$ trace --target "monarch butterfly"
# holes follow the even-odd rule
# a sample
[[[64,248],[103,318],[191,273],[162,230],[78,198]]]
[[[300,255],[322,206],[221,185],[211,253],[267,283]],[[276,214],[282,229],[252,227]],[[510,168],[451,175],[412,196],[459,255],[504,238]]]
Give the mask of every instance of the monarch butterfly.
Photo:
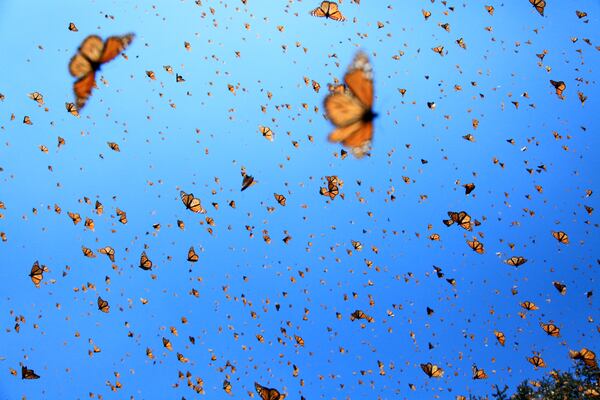
[[[70,74],[77,79],[73,85],[77,108],[82,109],[90,95],[95,84],[95,73],[101,68],[102,64],[109,62],[119,55],[131,42],[134,37],[133,33],[122,36],[110,36],[104,43],[98,35],[91,35],[84,39],[77,52],[70,61],[69,66]]]
[[[527,261],[528,260],[520,256],[514,256],[504,261],[507,263],[506,264],[517,267],[526,263]]]
[[[361,251],[363,247],[361,243],[357,241],[351,240],[352,245],[356,251]]]
[[[432,15],[431,12],[426,10],[422,9],[422,13],[425,20],[428,20],[431,15]]]
[[[425,364],[420,364],[420,366],[423,371],[428,377],[433,378],[439,378],[443,376],[444,372],[444,370],[436,365],[435,365],[431,363],[427,363]]]
[[[566,285],[559,282],[553,281],[553,285],[556,289],[561,295],[565,295],[567,290],[567,286]]]
[[[445,55],[444,54],[444,47],[442,46],[439,46],[432,48],[433,51],[441,56]]]
[[[464,229],[472,232],[471,217],[464,211],[457,212],[449,211],[447,213],[450,219],[442,221],[448,227],[456,223]]]
[[[193,246],[188,250],[187,261],[192,262],[197,262],[199,259],[199,257],[195,251]]]
[[[343,91],[331,93],[323,100],[327,118],[332,122],[336,129],[329,136],[329,142],[340,142],[351,150],[356,157],[360,158],[370,151],[373,134],[373,121],[376,115],[372,110],[373,100],[373,78],[372,67],[366,54],[359,52],[355,57],[353,62],[344,78],[346,86]]]
[[[280,194],[274,193],[274,196],[276,200],[280,205],[285,206],[286,204],[286,197]]]
[[[111,150],[115,151],[116,152],[120,152],[120,148],[118,144],[114,142],[107,142],[107,144]]]
[[[102,215],[103,213],[103,207],[102,203],[101,203],[97,200],[96,199],[95,206],[95,210],[98,215]]]
[[[180,195],[181,199],[186,208],[187,209],[193,212],[198,213],[206,213],[206,210],[203,208],[199,199],[194,197],[195,196],[191,193],[187,194],[186,192],[182,191],[181,190]]]
[[[311,11],[311,16],[322,17],[332,19],[336,21],[345,21],[345,18],[339,10],[337,3],[330,1],[322,1],[320,6]]]
[[[95,226],[94,222],[91,218],[87,218],[87,216],[84,225],[86,228],[91,230],[94,231]]]
[[[494,334],[498,342],[503,346],[505,345],[505,335],[503,332],[494,330]]]
[[[256,338],[260,343],[264,343],[264,336],[259,334],[258,335],[257,333]]]
[[[82,246],[82,251],[85,257],[91,258],[95,258],[96,256],[94,252],[91,249],[84,246]]]
[[[483,254],[485,252],[483,243],[479,242],[477,238],[473,238],[472,242],[467,240],[467,242],[468,246],[474,251],[479,254]]]
[[[259,384],[255,381],[255,389],[261,398],[261,400],[284,400],[286,396],[285,394],[281,394],[277,389],[272,388],[268,388]]]
[[[485,8],[491,16],[492,14],[493,16],[495,9],[494,7],[490,5],[486,5]]]
[[[105,313],[109,313],[110,307],[108,302],[100,297],[99,296],[97,300],[98,310],[99,310]]]
[[[473,375],[472,373],[472,378],[475,380],[482,379],[486,379],[489,377],[488,376],[483,369],[478,369],[476,365],[473,365],[472,369]]]
[[[465,43],[463,38],[462,37],[458,39],[457,38],[456,42],[462,49],[466,49],[467,48],[466,43]]]
[[[355,310],[350,316],[350,320],[353,321],[357,319],[364,319],[368,321],[370,323],[374,322],[374,319],[370,316],[369,316],[361,310]]]
[[[148,258],[145,252],[146,251],[143,251],[140,258],[140,263],[139,267],[144,270],[149,270],[151,269],[153,265],[152,261]]]
[[[116,212],[119,217],[119,222],[123,224],[127,224],[128,221],[127,218],[126,212],[121,210],[118,208],[117,207]]]
[[[544,14],[544,10],[546,5],[546,1],[544,0],[529,0],[530,2],[538,12],[539,14],[543,16]]]
[[[43,105],[44,103],[43,95],[41,93],[37,92],[33,92],[33,93],[28,94],[28,97],[33,100],[37,102],[39,105]]]
[[[540,325],[543,330],[550,336],[555,337],[559,337],[560,335],[560,330],[555,324],[551,323],[545,324],[540,322]]]
[[[163,346],[169,350],[171,351],[173,350],[171,342],[167,339],[163,337],[162,340]]]
[[[227,380],[224,380],[223,385],[223,389],[227,394],[231,394],[232,392],[232,387],[231,383]]]
[[[76,26],[73,22],[70,22],[68,28],[70,31],[74,32],[78,32],[78,28]]]
[[[588,366],[593,368],[597,368],[596,354],[592,351],[586,348],[583,348],[579,351],[569,351],[569,355],[571,358],[580,360],[584,362]]]
[[[471,193],[475,188],[476,187],[474,183],[468,183],[462,186],[465,188],[465,194],[467,195]]]
[[[66,110],[71,114],[76,117],[79,117],[79,113],[77,108],[74,103],[68,102],[66,103],[65,104]]]
[[[576,16],[580,19],[587,17],[587,12],[576,10]]]
[[[29,370],[26,366],[22,366],[21,369],[21,375],[22,379],[38,379],[41,377],[35,373],[34,370],[30,369]]]
[[[530,311],[534,311],[539,309],[539,307],[532,302],[528,301],[527,301],[520,303],[520,306],[526,310]]]
[[[243,173],[243,178],[241,191],[245,191],[244,190],[257,183],[256,182],[253,176]]]
[[[566,85],[564,81],[558,81],[550,80],[551,85],[555,88],[555,90],[556,94],[559,98],[564,99],[563,95],[563,91],[566,89]]]
[[[429,236],[429,237],[430,240],[435,241],[439,241],[440,239],[440,235],[436,233],[434,233]]]
[[[545,368],[546,366],[545,362],[539,355],[535,354],[534,355],[533,357],[527,357],[527,360],[536,368],[534,369],[541,368]]]
[[[299,336],[295,335],[294,334],[294,338],[296,342],[298,345],[303,347],[305,343],[303,338]]]
[[[80,214],[76,213],[68,212],[68,216],[72,219],[74,225],[78,225],[77,224],[82,221],[81,220]]]
[[[272,131],[269,127],[261,126],[259,126],[259,130],[265,139],[266,139],[272,142],[273,140],[274,135]]]
[[[111,262],[115,262],[115,251],[112,247],[108,246],[105,247],[100,249],[99,248],[99,253],[104,254],[108,256]]]
[[[33,265],[30,272],[29,276],[37,289],[38,288],[40,287],[40,282],[41,282],[43,278],[43,274],[46,270],[45,266],[40,266],[38,261],[36,260]]]
[[[564,244],[568,244],[569,242],[569,238],[567,234],[565,232],[561,231],[552,231],[552,236],[561,243]]]

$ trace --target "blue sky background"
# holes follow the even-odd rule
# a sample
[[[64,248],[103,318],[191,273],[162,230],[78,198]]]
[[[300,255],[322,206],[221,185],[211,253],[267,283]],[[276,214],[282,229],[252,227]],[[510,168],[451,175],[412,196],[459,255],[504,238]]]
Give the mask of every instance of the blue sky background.
[[[248,398],[255,381],[287,393],[289,399],[418,399],[489,393],[493,384],[516,386],[522,379],[540,377],[551,368],[569,368],[568,349],[597,348],[599,316],[596,291],[590,300],[584,295],[598,284],[598,211],[588,215],[584,206],[598,209],[596,175],[599,170],[596,66],[599,60],[597,27],[600,8],[598,1],[549,1],[543,18],[525,0],[502,2],[361,1],[360,6],[345,0],[340,6],[349,21],[337,23],[308,15],[319,1],[205,1],[199,6],[192,1],[34,2],[8,1],[0,2],[0,94],[0,199],[4,204],[0,228],[8,240],[0,243],[0,290],[1,296],[0,399],[89,398],[89,392],[107,399],[195,398],[196,394],[178,376],[178,370],[203,379],[206,398],[225,398],[223,379],[232,382],[233,398]],[[332,125],[323,117],[322,102],[330,82],[342,76],[358,48],[368,52],[374,69],[377,118],[372,158],[338,158],[340,146],[325,141]],[[102,67],[96,90],[78,119],[65,112],[64,103],[72,100],[72,81],[66,65],[87,34],[107,35],[136,33],[127,54]],[[448,210],[464,210],[483,223],[471,233],[441,224]],[[217,225],[209,235],[203,216],[186,211],[179,198],[180,189],[198,196]],[[329,202],[318,193],[325,175],[338,175],[344,182],[342,197]],[[94,249],[109,245],[116,249],[115,268],[103,254],[91,260],[82,256],[81,245]],[[35,259],[49,267],[38,290],[27,276]],[[442,379],[428,379],[418,365],[430,361],[446,369]],[[42,377],[28,382],[10,374],[22,362]],[[71,222],[68,210],[95,220],[94,232]],[[480,232],[487,252],[475,255],[464,242]],[[363,329],[348,316],[358,308],[376,320]],[[561,338],[548,337],[538,325],[553,320],[561,329]],[[259,183],[240,193],[242,165]],[[539,351],[550,368],[534,371],[527,358]],[[521,319],[519,302],[531,300],[541,308]],[[549,79],[566,81],[565,101],[557,98]],[[156,266],[151,272],[137,268],[143,249]],[[471,365],[486,369],[489,380],[472,381]],[[570,245],[560,245],[551,235],[553,229],[569,233]],[[517,269],[502,262],[514,254],[529,260]],[[185,257],[193,244],[201,259],[191,268]],[[274,142],[265,141],[257,126],[269,126],[275,134]],[[96,310],[98,295],[110,302],[109,315]],[[42,108],[26,96],[35,90],[45,95]],[[440,266],[456,287],[435,276],[433,265]],[[179,83],[162,68],[168,64],[187,81]],[[123,226],[115,216],[116,207],[126,211],[129,222]],[[496,344],[494,329],[505,332],[506,347]],[[321,84],[320,94],[304,83],[304,76]],[[469,181],[478,186],[469,197],[460,185]],[[553,288],[553,280],[568,286],[564,297]],[[273,192],[287,196],[285,208],[275,203]],[[362,242],[364,250],[348,252],[352,239]],[[96,199],[105,205],[102,217],[92,211]],[[123,388],[114,393],[105,382],[115,384],[115,372]],[[441,44],[448,51],[442,58],[430,49]],[[171,339],[173,352],[162,347],[162,336]],[[118,142],[122,152],[112,152],[105,142]],[[589,96],[583,107],[577,96],[578,90]],[[261,240],[265,228],[273,240],[270,245]],[[585,10],[590,16],[578,20],[574,10]],[[296,346],[293,334],[304,338],[305,347]],[[535,54],[548,50],[541,67]],[[442,236],[438,243],[427,239],[434,231]],[[185,365],[177,360],[177,351],[190,359]],[[26,319],[15,333],[15,316]],[[484,3],[496,7],[493,17],[484,9]],[[70,21],[79,27],[77,34],[66,29]],[[144,71],[153,70],[158,78],[151,82]],[[57,136],[65,138],[66,145],[57,150]],[[472,143],[461,138],[470,132],[477,140]],[[155,360],[146,358],[146,347],[153,349]],[[384,363],[386,375],[379,375],[378,360]],[[102,350],[90,358],[93,343]],[[425,22],[421,8],[433,12]],[[235,96],[227,90],[228,83],[237,87]],[[463,36],[467,50],[454,42]],[[91,282],[94,289],[74,291]],[[437,23],[450,23],[450,33]],[[252,239],[244,226],[254,226]],[[27,114],[33,125],[21,123]],[[223,370],[228,360],[235,368]]]

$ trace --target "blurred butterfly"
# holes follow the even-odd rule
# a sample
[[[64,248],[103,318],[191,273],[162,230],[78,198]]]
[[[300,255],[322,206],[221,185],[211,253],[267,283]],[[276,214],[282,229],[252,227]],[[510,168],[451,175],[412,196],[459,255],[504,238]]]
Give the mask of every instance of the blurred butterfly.
[[[555,337],[559,337],[560,335],[560,330],[555,324],[551,323],[545,324],[541,322],[540,321],[540,325],[543,330],[550,336]]]
[[[76,26],[73,22],[70,22],[68,28],[70,31],[74,32],[78,32],[78,28]]]
[[[485,252],[483,243],[479,242],[477,238],[473,238],[473,240],[471,241],[467,240],[467,243],[470,248],[474,251],[479,254],[483,254]]]
[[[274,193],[274,197],[280,205],[285,206],[286,204],[286,197],[280,194]]]
[[[149,270],[152,268],[153,264],[151,260],[149,259],[144,251],[141,255],[139,267],[144,270]]]
[[[567,234],[564,232],[560,231],[554,232],[556,231],[552,231],[552,236],[561,243],[563,244],[567,244],[569,243],[569,239]]]
[[[41,377],[35,373],[34,370],[28,368],[24,366],[22,366],[21,369],[21,375],[22,379],[26,379],[29,380],[34,379],[38,379]]]
[[[444,372],[444,370],[436,365],[435,365],[431,363],[427,363],[425,364],[420,364],[420,366],[423,371],[428,377],[433,378],[439,378],[443,376]]]
[[[187,193],[181,190],[180,195],[181,199],[186,208],[191,211],[197,213],[206,213],[206,210],[203,208],[199,199],[194,197],[195,196],[191,193]]]
[[[109,313],[110,307],[108,302],[100,297],[99,296],[97,300],[98,310],[99,310],[105,313]]]
[[[103,42],[99,36],[95,35],[91,35],[84,39],[78,50],[77,54],[70,59],[69,68],[70,74],[77,79],[73,87],[76,100],[76,105],[78,109],[82,109],[90,95],[95,84],[95,73],[101,68],[102,64],[109,62],[119,55],[131,42],[134,37],[133,33],[122,36],[111,36]]]
[[[273,137],[274,135],[272,131],[269,127],[261,126],[259,126],[259,130],[265,139],[270,140],[268,141],[273,141]]]
[[[79,117],[79,113],[77,108],[74,103],[68,102],[64,104],[65,105],[67,112],[76,117]]]
[[[527,261],[528,260],[520,256],[514,256],[504,261],[507,263],[506,264],[517,267],[526,263]]]
[[[472,370],[472,378],[475,380],[482,379],[486,379],[489,377],[488,376],[483,369],[478,369],[476,365],[473,365]]]
[[[193,246],[188,250],[187,261],[192,262],[197,262],[199,259],[199,257],[195,251]]]
[[[41,282],[43,278],[43,274],[46,270],[44,266],[40,266],[38,261],[35,261],[31,269],[29,276],[36,287],[39,288],[40,286],[40,282]]]
[[[539,307],[532,302],[528,301],[527,301],[520,303],[520,306],[526,310],[530,311],[534,311],[539,309]]]
[[[527,357],[527,360],[536,368],[534,369],[540,368],[544,368],[547,366],[546,365],[543,359],[538,355],[534,355],[533,357]]]
[[[100,249],[99,248],[99,253],[104,254],[108,256],[111,262],[115,262],[115,251],[112,247],[108,246],[105,247]]]
[[[546,1],[544,0],[529,0],[530,2],[538,12],[539,14],[543,16],[544,14],[544,10],[546,5]]]
[[[272,388],[268,388],[259,384],[255,381],[255,389],[257,393],[258,393],[262,400],[284,400],[286,396],[285,394],[281,394],[277,389]]]
[[[256,182],[253,176],[243,173],[243,178],[241,191],[245,191],[244,190],[257,183]]]
[[[355,57],[353,62],[343,79],[346,85],[343,91],[337,91],[328,95],[325,99],[324,104],[327,118],[332,122],[336,129],[329,136],[329,142],[341,142],[344,146],[349,147],[354,155],[359,158],[365,155],[370,151],[373,134],[373,120],[376,116],[372,109],[374,95],[373,90],[373,80],[372,67],[366,54],[359,52]]]
[[[339,10],[337,3],[330,1],[322,1],[320,6],[311,11],[311,16],[322,17],[332,19],[336,21],[345,21],[345,18]]]
[[[583,361],[586,365],[593,368],[597,368],[598,366],[596,359],[596,354],[592,351],[586,348],[583,348],[579,351],[569,351],[569,355],[571,358]]]
[[[503,332],[494,330],[494,334],[498,342],[503,346],[505,345],[505,335]]]
[[[94,252],[91,249],[84,246],[82,246],[82,251],[85,257],[91,258],[95,258],[96,256]]]
[[[556,94],[559,98],[564,99],[563,92],[566,88],[566,85],[564,81],[558,81],[550,80],[551,85],[555,88],[555,90]]]
[[[231,383],[227,380],[224,380],[223,385],[223,389],[227,394],[231,394],[232,392],[232,387]]]
[[[554,281],[553,284],[553,285],[556,289],[561,295],[565,295],[567,291],[567,287],[566,285],[559,282]]]

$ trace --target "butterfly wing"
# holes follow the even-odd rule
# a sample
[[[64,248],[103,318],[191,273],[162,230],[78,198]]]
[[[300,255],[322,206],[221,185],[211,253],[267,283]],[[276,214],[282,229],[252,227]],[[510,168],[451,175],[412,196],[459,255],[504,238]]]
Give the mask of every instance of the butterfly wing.
[[[373,91],[372,68],[366,54],[359,52],[356,56],[349,72],[345,75],[344,79],[346,84],[350,90],[360,101],[366,109],[370,109],[373,104]]]
[[[360,120],[364,112],[364,106],[357,99],[347,92],[342,92],[340,93],[333,93],[326,97],[324,104],[327,116],[333,124],[339,127],[346,127]]]
[[[329,2],[329,7],[327,11],[327,17],[336,21],[345,21],[345,18],[339,10],[337,3]]]
[[[73,77],[80,78],[84,76],[93,70],[90,61],[86,57],[79,53],[71,58],[69,65],[69,72]]]
[[[112,60],[116,57],[133,41],[134,35],[132,34],[128,34],[123,36],[112,36],[108,38],[104,44],[102,53],[99,59],[99,63],[104,63],[108,62]]]
[[[78,109],[82,109],[85,105],[87,101],[91,94],[93,88],[96,86],[95,81],[95,72],[91,68],[88,73],[79,79],[74,83],[73,88],[76,99],[76,105]]]
[[[327,1],[323,1],[320,6],[311,11],[311,15],[313,16],[320,17],[324,17],[327,15],[326,10],[328,9],[329,5],[328,6],[329,2]]]

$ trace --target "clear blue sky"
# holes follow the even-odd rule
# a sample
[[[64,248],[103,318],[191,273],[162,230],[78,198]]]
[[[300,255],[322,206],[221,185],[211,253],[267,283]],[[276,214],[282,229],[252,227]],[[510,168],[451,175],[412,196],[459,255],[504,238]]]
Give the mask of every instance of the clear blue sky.
[[[233,398],[248,398],[255,381],[288,394],[289,399],[454,399],[457,394],[487,394],[493,384],[516,386],[521,380],[571,366],[567,350],[586,347],[599,351],[597,289],[589,300],[584,294],[598,286],[598,128],[598,1],[548,1],[544,18],[526,0],[450,2],[361,0],[360,5],[345,0],[340,6],[348,21],[337,23],[308,15],[319,1],[192,1],[32,2],[0,1],[0,140],[0,229],[7,237],[0,245],[0,399],[85,399],[92,393],[105,399],[196,398],[178,371],[203,379],[207,399],[229,398],[222,389],[224,379],[231,381]],[[322,102],[330,82],[342,76],[358,48],[367,52],[374,68],[377,117],[372,158],[338,158],[340,147],[325,140],[332,126],[323,116]],[[66,113],[64,103],[73,101],[68,62],[87,34],[106,36],[130,32],[137,34],[127,52],[102,68],[96,90],[78,119]],[[209,235],[203,216],[186,211],[179,198],[180,189],[198,196],[216,224]],[[448,210],[465,210],[481,223],[472,233],[442,224]],[[329,202],[318,193],[326,175],[339,175],[345,196]],[[35,288],[27,274],[35,260],[49,267],[40,288]],[[117,251],[114,267],[105,255],[85,259],[81,246],[96,250],[108,245]],[[432,362],[446,370],[442,379],[427,379],[418,364]],[[94,219],[94,232],[72,223],[68,211]],[[348,316],[359,308],[376,319],[363,328]],[[486,252],[478,256],[464,241],[481,233]],[[561,329],[561,338],[548,337],[538,325],[553,320]],[[240,193],[242,165],[259,183]],[[539,351],[549,368],[535,371],[527,358]],[[41,376],[37,381],[20,380],[20,362]],[[533,301],[541,308],[520,318],[520,301]],[[152,272],[137,268],[143,250],[156,265]],[[556,97],[550,79],[566,82],[565,100]],[[472,381],[471,365],[486,369],[489,380]],[[561,246],[551,235],[551,231],[567,231],[571,244]],[[511,256],[523,256],[529,261],[517,269],[502,262]],[[276,135],[273,143],[262,138],[257,126],[269,126]],[[446,278],[456,278],[455,288],[436,276],[432,265],[442,267]],[[192,244],[201,258],[193,267],[185,259]],[[97,311],[98,295],[110,302],[110,314]],[[26,95],[37,90],[44,95],[45,106],[39,106]],[[166,64],[186,79],[180,84],[162,68]],[[128,224],[119,224],[115,208],[127,211]],[[505,332],[506,346],[497,345],[493,330]],[[304,83],[304,76],[321,84],[319,94]],[[553,280],[567,284],[566,296],[555,291]],[[475,182],[476,190],[466,197],[461,184]],[[273,192],[285,194],[287,206],[277,205]],[[105,205],[102,217],[93,212],[96,199]],[[117,372],[122,388],[113,393],[107,383],[115,384]],[[441,44],[448,52],[442,57],[430,49]],[[106,141],[119,143],[120,153],[109,150]],[[172,341],[173,352],[163,348],[162,337]],[[352,239],[363,243],[363,251],[352,250]],[[25,317],[17,334],[14,328],[17,316]],[[575,10],[587,11],[589,17],[578,20]],[[540,67],[535,53],[548,52]],[[430,10],[433,15],[425,22],[420,9]],[[295,344],[294,334],[304,338],[304,348]],[[66,145],[57,150],[57,136],[65,138]],[[263,242],[263,229],[272,237],[272,244]],[[484,3],[496,7],[493,17],[484,8]],[[462,36],[468,49],[464,50],[455,43]],[[439,233],[441,242],[429,241],[431,233]],[[80,32],[68,31],[69,22],[75,22]],[[188,364],[177,361],[177,352],[189,359]],[[146,358],[146,348],[152,348],[155,360]],[[155,82],[146,77],[147,69],[155,72]],[[378,360],[385,365],[385,376],[379,373]],[[589,97],[583,107],[577,92]],[[94,344],[102,350],[90,357]],[[438,26],[450,23],[450,33]],[[475,143],[462,139],[472,133]],[[584,206],[597,209],[590,216]],[[32,125],[21,123],[29,115]]]

